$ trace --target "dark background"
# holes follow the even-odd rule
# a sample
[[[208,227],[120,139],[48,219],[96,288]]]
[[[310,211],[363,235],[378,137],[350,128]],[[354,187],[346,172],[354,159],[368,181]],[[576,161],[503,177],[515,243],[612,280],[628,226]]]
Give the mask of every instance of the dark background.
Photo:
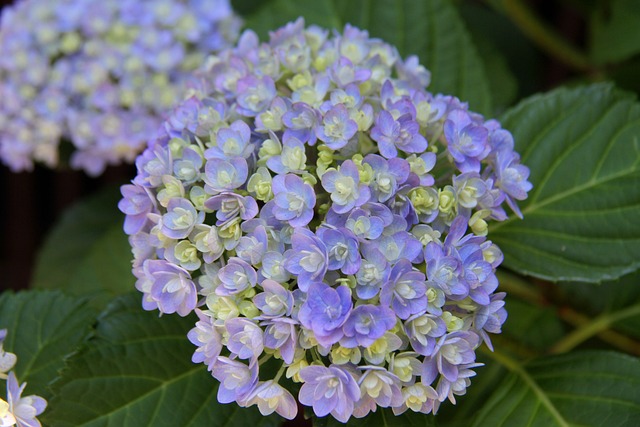
[[[134,167],[128,165],[108,168],[100,178],[90,178],[81,172],[66,170],[53,171],[37,165],[33,172],[13,173],[4,165],[0,165],[0,189],[3,200],[0,216],[0,291],[7,289],[25,289],[29,284],[38,250],[47,234],[65,209],[81,198],[106,186],[126,183],[136,175]],[[505,28],[520,38],[530,51],[528,62],[513,60],[508,65],[518,81],[518,99],[539,91],[547,90],[572,77],[571,70],[561,62],[542,53],[520,35],[516,27],[509,29],[507,22]],[[580,46],[584,44],[584,20],[579,11],[579,2],[562,1],[531,0],[527,2],[540,17],[573,44]],[[481,1],[457,1],[463,16],[471,21],[477,8],[486,8],[489,14],[490,9]],[[508,48],[512,40],[497,39],[494,44],[499,49]],[[252,2],[237,0],[239,10],[249,7]],[[0,14],[3,7],[14,2],[0,0]],[[508,61],[511,57],[510,52],[505,52]]]

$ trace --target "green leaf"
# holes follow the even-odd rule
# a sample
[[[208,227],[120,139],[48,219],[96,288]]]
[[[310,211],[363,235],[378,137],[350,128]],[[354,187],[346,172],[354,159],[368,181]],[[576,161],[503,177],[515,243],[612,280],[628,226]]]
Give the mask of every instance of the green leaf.
[[[347,426],[352,427],[362,427],[366,426],[377,427],[431,427],[436,425],[436,417],[432,414],[428,414],[416,413],[410,410],[397,416],[393,414],[392,410],[378,408],[375,413],[371,413],[363,418],[358,419],[353,417],[348,421]],[[338,427],[346,425],[329,416],[321,418],[314,417],[314,421],[313,425],[316,427]]]
[[[56,378],[60,369],[64,366],[64,359],[73,352],[87,337],[96,318],[96,313],[86,305],[86,299],[66,296],[60,292],[44,291],[27,291],[18,293],[3,292],[0,296],[0,329],[7,329],[8,333],[3,348],[17,355],[17,363],[14,370],[19,381],[28,383],[27,392],[48,398],[50,394],[48,384]]]
[[[207,371],[204,365],[191,363],[191,357],[195,349],[186,336],[197,320],[194,316],[183,318],[174,315],[159,317],[157,312],[144,312],[140,306],[140,294],[119,297],[99,320],[95,337],[83,352],[72,359],[55,388],[55,394],[45,415],[45,422],[56,427],[73,426],[110,426],[127,427],[152,426],[156,427],[191,426],[231,427],[271,425],[278,422],[279,417],[262,417],[255,407],[242,409],[235,404],[217,404],[217,383]]]
[[[612,282],[608,282],[596,287],[589,284],[579,283],[561,283],[561,288],[564,292],[566,298],[570,304],[588,314],[591,319],[598,317],[599,323],[605,327],[609,327],[623,334],[640,340],[640,270]]]
[[[46,289],[62,289],[74,295],[86,295],[94,297],[92,303],[99,307],[103,306],[110,297],[130,291],[134,288],[135,279],[131,272],[131,250],[122,227],[123,215],[117,210],[117,203],[120,198],[120,194],[117,188],[109,188],[103,192],[79,202],[66,212],[46,240],[37,260],[32,287]]]
[[[635,427],[640,417],[640,360],[620,353],[599,352],[579,352],[553,357],[548,357],[537,359],[523,367],[512,361],[506,363],[512,371],[489,399],[475,420],[473,426],[507,427],[511,426],[548,427],[589,426],[598,427],[607,425],[619,427]]]
[[[484,114],[491,113],[490,90],[483,64],[462,21],[455,8],[448,0],[426,0],[418,2],[406,0],[274,0],[247,18],[246,26],[255,30],[261,37],[265,37],[268,30],[274,30],[299,16],[305,17],[306,22],[340,30],[348,23],[369,31],[372,37],[378,37],[395,46],[403,57],[413,54],[418,55],[420,62],[433,73],[429,91],[454,95],[469,103],[472,109]]]
[[[593,13],[591,23],[591,56],[595,63],[602,64],[624,60],[640,52],[640,17],[640,10],[637,0],[613,0],[606,2],[600,2],[600,7]]]
[[[491,226],[490,237],[505,252],[505,265],[519,272],[554,281],[575,281],[598,282],[617,278],[640,267],[640,222],[636,221],[640,214],[640,106],[632,95],[618,91],[607,83],[572,89],[561,89],[528,99],[506,113],[502,120],[503,126],[512,132],[523,163],[531,169],[530,179],[534,187],[527,200],[520,203],[525,220],[514,218]]]

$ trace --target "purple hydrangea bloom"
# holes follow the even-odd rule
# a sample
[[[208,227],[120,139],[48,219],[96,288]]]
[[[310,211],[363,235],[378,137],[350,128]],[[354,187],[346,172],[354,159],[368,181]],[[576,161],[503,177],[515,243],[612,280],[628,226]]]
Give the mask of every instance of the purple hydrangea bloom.
[[[196,347],[193,360],[205,364],[222,384],[218,400],[244,406],[257,405],[262,414],[278,413],[292,419],[298,410],[289,391],[292,382],[301,383],[299,399],[321,417],[330,414],[344,423],[352,416],[362,417],[380,407],[391,407],[396,414],[409,410],[425,413],[436,412],[443,401],[464,393],[474,372],[476,348],[485,342],[490,349],[490,334],[499,333],[506,316],[503,294],[497,292],[496,269],[504,259],[499,248],[488,239],[489,222],[507,219],[506,207],[524,198],[530,189],[526,167],[521,166],[510,134],[495,120],[486,120],[454,96],[432,94],[424,90],[430,76],[414,57],[403,61],[395,48],[348,24],[342,34],[304,25],[302,18],[272,33],[266,43],[248,29],[236,45],[207,61],[194,78],[189,98],[177,107],[136,163],[138,174],[130,187],[123,188],[122,210],[126,213],[134,259],[132,269],[146,309],[189,311],[199,304],[197,325],[188,335]],[[161,36],[150,32],[142,37],[149,46],[166,43]],[[102,104],[113,88],[104,87],[92,97]],[[77,121],[86,120],[88,128],[102,125],[77,112]],[[166,16],[166,22],[181,23],[175,16]],[[157,67],[171,63],[155,57]],[[114,130],[127,124],[114,121]],[[136,11],[143,21],[142,5]],[[55,91],[45,95],[55,100]]]
[[[361,257],[358,248],[358,241],[354,235],[347,229],[333,229],[321,227],[317,230],[317,235],[321,241],[323,241],[328,251],[328,270],[336,270],[340,269],[344,274],[354,274],[358,272],[361,264]]]
[[[205,314],[197,308],[195,311],[199,319],[194,328],[190,330],[187,336],[190,342],[198,347],[191,358],[194,363],[204,363],[210,371],[218,360],[223,347],[222,338],[220,334],[213,323],[213,319]]]
[[[264,342],[265,347],[278,350],[284,362],[290,364],[294,361],[297,339],[296,321],[288,318],[274,318],[260,323],[265,327]]]
[[[318,117],[318,113],[310,106],[303,102],[297,102],[292,104],[291,109],[282,116],[282,122],[285,126],[287,128],[284,134],[285,137],[289,136],[294,137],[302,142],[310,145],[314,145],[317,139],[314,129],[315,129],[319,120]]]
[[[290,174],[285,175],[279,175],[273,178],[272,187],[274,195],[273,208],[273,214],[278,220],[287,221],[293,227],[298,227],[303,226],[309,223],[313,216],[313,211],[316,201],[316,197],[312,187],[296,175]]]
[[[251,131],[248,125],[244,121],[237,120],[228,127],[224,127],[219,129],[216,134],[216,145],[206,150],[204,154],[206,159],[218,159],[229,160],[238,157],[249,158],[254,150],[254,146],[250,143]]]
[[[215,290],[216,294],[222,296],[227,296],[237,294],[255,286],[257,282],[257,273],[250,264],[238,257],[231,257],[227,264],[219,270],[218,275],[221,284]]]
[[[249,75],[238,80],[237,84],[238,102],[238,112],[248,117],[252,117],[262,112],[269,106],[276,95],[276,90],[274,80],[268,76],[263,76],[260,78]]]
[[[427,302],[425,276],[421,271],[413,269],[412,265],[407,259],[401,259],[391,270],[389,279],[383,286],[380,293],[380,303],[391,307],[400,319],[407,319],[412,315],[426,312]]]
[[[264,347],[263,332],[261,328],[253,322],[244,318],[235,317],[225,321],[225,327],[229,333],[229,339],[227,345],[228,349],[239,358],[257,360],[258,356],[262,353]]]
[[[360,389],[354,377],[351,373],[341,366],[332,365],[328,367],[316,366],[311,366],[304,368],[300,371],[300,377],[303,379],[304,383],[299,393],[299,399],[302,404],[312,406],[315,414],[320,417],[326,416],[330,413],[338,420],[344,423],[349,419],[353,412],[355,404],[360,398]]]
[[[360,368],[365,371],[358,381],[361,391],[361,398],[357,403],[353,415],[357,418],[361,418],[365,416],[370,412],[375,412],[378,407],[384,408],[389,407],[399,407],[405,402],[400,387],[400,380],[394,375],[388,372],[384,368],[373,366],[366,366]]]
[[[490,147],[487,140],[488,136],[488,131],[484,126],[474,123],[470,115],[465,110],[455,110],[448,115],[444,125],[444,133],[448,143],[447,148],[461,172],[480,172],[480,161],[489,155]]]
[[[388,111],[383,110],[378,115],[375,122],[375,126],[371,131],[371,138],[378,143],[378,147],[382,156],[386,158],[393,158],[398,156],[398,150],[408,153],[422,153],[428,146],[426,138],[419,133],[419,124],[412,119],[410,115],[403,115],[396,120]]]
[[[249,220],[253,218],[258,214],[259,210],[258,206],[254,198],[250,196],[243,196],[230,192],[224,192],[208,199],[204,204],[206,208],[216,211],[216,216],[218,220],[217,225],[219,225],[238,216],[243,220]]]
[[[329,261],[327,248],[321,240],[308,230],[301,228],[296,228],[291,239],[292,250],[285,252],[285,267],[288,271],[297,276],[297,280],[298,286],[302,291],[307,292],[310,285],[316,282],[321,282],[327,270]]]
[[[338,170],[328,170],[322,177],[322,186],[331,194],[332,208],[337,214],[345,213],[356,207],[361,206],[369,200],[370,196],[370,191],[368,187],[360,182],[358,169],[352,161],[347,160],[340,166]]]
[[[205,170],[204,181],[207,185],[208,189],[212,194],[235,190],[246,182],[248,173],[248,168],[246,160],[241,157],[236,157],[226,160],[217,158],[209,159],[205,166]]]
[[[310,286],[307,293],[308,295],[307,299],[300,309],[298,316],[300,323],[305,327],[313,331],[316,339],[322,346],[329,346],[339,341],[344,335],[342,328],[350,313],[353,305],[351,298],[351,293],[348,288],[344,286],[340,286],[336,289],[330,287],[322,283],[315,283]]]
[[[161,230],[164,235],[173,239],[179,239],[187,237],[196,225],[202,223],[204,216],[204,212],[198,212],[191,202],[185,199],[179,198],[174,198],[169,201],[167,208],[167,213],[162,218],[162,225]]]
[[[220,403],[229,403],[237,400],[240,401],[247,397],[252,390],[256,387],[258,379],[258,364],[254,362],[247,365],[239,361],[230,359],[220,355],[213,366],[212,374],[220,383],[217,394],[217,398]]]
[[[42,424],[35,418],[44,411],[47,405],[47,401],[41,397],[34,395],[22,397],[22,394],[26,386],[26,382],[20,386],[14,373],[10,371],[7,381],[7,402],[9,406],[8,411],[14,416],[17,427],[34,427]]]
[[[388,279],[390,272],[390,266],[383,254],[378,250],[369,252],[366,258],[362,260],[360,268],[356,273],[356,293],[359,298],[366,299],[372,298],[377,295],[381,287]]]
[[[340,340],[340,344],[345,347],[350,348],[359,346],[364,347],[369,347],[386,332],[395,326],[396,322],[396,317],[394,312],[388,308],[383,306],[367,305],[359,306],[353,309],[343,327],[344,337]]]
[[[425,359],[423,365],[422,380],[423,384],[431,384],[439,372],[449,381],[454,382],[458,380],[459,370],[459,366],[475,362],[475,349],[479,343],[479,336],[472,332],[453,332],[440,338],[431,356]]]
[[[186,316],[196,307],[197,301],[197,293],[195,285],[191,278],[189,272],[175,265],[163,260],[149,260],[145,262],[145,268],[152,281],[152,285],[150,291],[150,296],[161,312],[166,314],[177,313],[181,316]]]
[[[290,392],[272,380],[264,382],[260,382],[251,392],[246,398],[243,403],[249,406],[256,403],[262,415],[269,415],[275,412],[285,418],[290,420],[294,419],[297,413],[297,405],[295,399]]]
[[[263,288],[264,292],[260,293],[253,297],[253,301],[256,306],[262,313],[262,317],[267,319],[272,318],[279,318],[283,316],[290,316],[294,302],[292,293],[286,289],[276,281],[267,279],[262,282],[260,286]]]
[[[123,198],[118,204],[119,210],[125,214],[124,230],[126,234],[131,235],[135,234],[142,230],[147,220],[147,215],[153,211],[154,206],[153,201],[145,188],[132,185],[125,185],[121,187],[121,191]]]
[[[330,109],[324,116],[322,126],[316,127],[316,136],[330,148],[336,150],[345,146],[348,142],[356,133],[358,129],[357,123],[350,118],[348,109],[342,104],[337,104]]]
[[[94,176],[101,174],[107,166],[122,163],[132,163],[159,128],[175,103],[185,91],[193,73],[208,55],[227,47],[238,38],[240,23],[227,0],[217,0],[214,5],[198,0],[170,0],[140,4],[133,0],[107,0],[99,3],[82,0],[66,0],[62,3],[22,1],[3,8],[0,35],[0,116],[4,118],[0,133],[0,159],[14,171],[31,170],[36,162],[54,168],[63,162]],[[173,128],[193,132],[198,124],[197,110],[202,101],[192,96],[178,108],[169,120]],[[70,160],[60,156],[65,150],[71,153]]]
[[[410,171],[410,165],[406,160],[398,158],[392,158],[388,160],[374,154],[370,154],[365,157],[364,162],[372,167],[374,175],[373,180],[370,186],[373,194],[372,195],[377,201],[383,203],[390,199],[396,192],[399,186],[403,184],[408,179]]]

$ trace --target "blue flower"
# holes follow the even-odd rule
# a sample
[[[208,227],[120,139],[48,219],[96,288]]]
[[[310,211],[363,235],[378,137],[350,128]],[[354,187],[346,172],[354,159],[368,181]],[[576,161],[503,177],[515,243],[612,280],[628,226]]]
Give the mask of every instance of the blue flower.
[[[318,237],[308,230],[303,228],[296,228],[291,238],[292,249],[285,253],[285,268],[291,273],[297,276],[297,282],[298,286],[302,291],[307,292],[310,285],[316,282],[321,282],[327,270],[329,261],[327,249],[325,245]]]
[[[329,346],[339,341],[343,336],[342,326],[346,321],[351,311],[352,307],[351,293],[348,287],[340,286],[335,289],[323,283],[314,283],[309,288],[307,292],[307,299],[300,309],[298,316],[300,323],[306,328],[312,330],[316,339],[320,345]]]
[[[234,295],[256,286],[257,280],[257,273],[250,264],[237,257],[231,257],[226,265],[219,270],[218,275],[221,285],[216,288],[216,294],[222,296]]]
[[[219,193],[236,189],[242,186],[246,182],[248,174],[248,168],[247,161],[241,157],[235,157],[228,160],[213,158],[208,160],[205,165],[205,174],[203,179],[206,184],[205,189],[212,194]]]
[[[427,147],[427,140],[419,132],[420,128],[419,124],[408,115],[402,115],[396,120],[387,110],[382,110],[376,118],[375,125],[371,131],[371,138],[378,143],[378,147],[381,155],[386,158],[393,158],[398,156],[398,150],[408,153],[422,153]]]
[[[447,119],[444,125],[444,134],[448,143],[447,148],[461,172],[480,172],[480,161],[484,159],[490,152],[490,147],[488,143],[488,130],[483,126],[473,122],[471,117],[465,110],[455,110],[448,114]]]
[[[360,183],[359,173],[357,168],[351,160],[347,160],[336,170],[328,170],[322,177],[322,186],[331,194],[332,208],[336,213],[345,213],[356,207],[361,206],[369,200],[370,196],[369,188],[365,185]]]
[[[400,319],[407,319],[412,315],[426,312],[427,302],[425,276],[421,271],[413,269],[412,265],[407,259],[400,259],[391,270],[389,279],[383,286],[380,293],[380,303],[386,306],[390,306]]]
[[[278,175],[272,179],[272,187],[274,195],[274,200],[268,203],[273,205],[273,213],[276,218],[281,221],[287,221],[293,227],[299,227],[307,225],[313,217],[314,213],[313,209],[316,202],[316,197],[312,187],[295,174],[288,174],[286,175]]]
[[[340,269],[344,274],[354,274],[359,270],[361,262],[361,257],[358,248],[358,242],[354,235],[347,229],[333,229],[320,227],[315,234],[323,241],[328,251],[328,270],[336,270]]]
[[[316,136],[322,141],[331,149],[336,150],[343,148],[356,133],[358,129],[357,123],[350,118],[349,112],[343,104],[337,104],[330,109],[323,117],[323,125],[316,128]]]
[[[349,348],[360,346],[365,348],[371,346],[377,339],[382,337],[385,333],[394,327],[396,323],[396,314],[390,309],[383,306],[376,306],[367,304],[361,305],[353,309],[343,327],[344,336],[340,341],[340,345]]]
[[[300,371],[300,376],[304,383],[299,394],[299,399],[302,404],[313,407],[314,413],[319,417],[327,416],[330,413],[339,421],[346,423],[352,414],[354,409],[354,403],[360,399],[360,389],[353,375],[342,366],[332,365],[330,367],[318,366],[311,366],[304,368]]]
[[[167,213],[162,216],[161,227],[161,232],[166,236],[173,239],[179,239],[187,237],[198,223],[199,225],[204,219],[204,212],[198,212],[190,201],[180,198],[172,198],[167,205]]]

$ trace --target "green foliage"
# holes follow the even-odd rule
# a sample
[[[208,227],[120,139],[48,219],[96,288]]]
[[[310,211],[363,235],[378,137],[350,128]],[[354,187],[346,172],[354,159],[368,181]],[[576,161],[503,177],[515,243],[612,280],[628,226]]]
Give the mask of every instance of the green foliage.
[[[126,237],[122,230],[123,215],[116,209],[120,195],[116,188],[109,188],[104,191],[80,202],[67,211],[48,237],[39,254],[34,275],[32,286],[41,289],[62,289],[71,294],[91,296],[93,304],[100,308],[113,296],[127,292],[134,288],[135,279],[131,273],[131,250]]]
[[[14,370],[20,382],[28,382],[27,392],[45,397],[51,396],[48,384],[56,379],[59,371],[63,366],[65,358],[76,351],[77,347],[91,334],[91,326],[96,317],[96,313],[86,306],[86,299],[66,296],[58,291],[28,291],[14,294],[8,292],[0,294],[0,329],[7,329],[8,333],[4,346],[5,350],[16,354],[18,359]]]
[[[417,2],[410,0],[273,0],[269,2],[263,2],[260,8],[246,18],[246,27],[251,28],[264,38],[268,32],[302,15],[308,24],[316,24],[331,28],[342,29],[346,22],[370,32],[371,36],[378,37],[395,46],[403,56],[417,54],[421,63],[432,72],[432,82],[429,88],[434,93],[454,94],[467,102],[473,110],[486,114],[491,112],[491,94],[483,63],[457,11],[448,0],[428,0]]]
[[[525,425],[535,427],[566,427],[575,425],[596,427],[608,425],[633,427],[637,425],[637,421],[640,417],[640,393],[638,387],[640,380],[640,361],[627,355],[611,352],[579,352],[571,354],[538,359],[524,366],[517,365],[511,366],[512,372],[496,389],[472,425],[477,426],[507,427],[509,426],[520,427]]]
[[[384,408],[362,419],[350,419],[348,426],[468,427],[523,426],[636,426],[640,417],[640,360],[640,326],[640,108],[633,94],[623,92],[608,83],[558,89],[528,98],[506,112],[500,122],[512,133],[534,187],[527,200],[519,203],[525,218],[490,224],[489,236],[505,253],[505,266],[517,273],[500,272],[500,290],[505,291],[508,316],[501,335],[491,336],[496,352],[478,349],[478,361],[482,363],[465,396],[456,396],[457,406],[444,402],[435,416],[407,412],[399,416]],[[185,337],[197,319],[142,311],[139,294],[120,295],[134,289],[130,249],[122,229],[123,216],[116,208],[120,195],[115,187],[82,202],[67,212],[48,238],[38,258],[32,286],[42,289],[61,289],[75,296],[49,291],[0,294],[0,327],[10,331],[4,347],[18,355],[16,375],[28,384],[26,394],[37,394],[49,399],[48,409],[41,417],[46,426],[274,426],[283,424],[279,416],[264,417],[255,409],[217,403],[217,383],[203,365],[190,362],[195,348]],[[525,0],[479,2],[435,0],[234,0],[234,6],[260,38],[301,15],[308,23],[341,30],[349,22],[396,46],[403,57],[416,54],[432,74],[431,92],[452,94],[469,103],[471,109],[488,115],[512,105],[520,96],[541,90],[542,58],[564,52],[589,61],[586,66],[556,58],[571,69],[572,84],[612,78],[619,87],[640,93],[637,76],[640,69],[640,9],[635,0],[591,1],[568,0],[563,2],[588,17],[589,55],[549,27]],[[332,417],[313,418],[314,426],[342,426]],[[112,302],[99,318],[91,307],[103,307]],[[525,279],[518,273],[543,279]]]
[[[493,239],[505,253],[505,265],[520,272],[555,281],[584,281],[595,282],[614,279],[640,267],[640,223],[631,219],[640,216],[640,194],[637,190],[640,177],[640,107],[632,95],[615,90],[611,85],[600,84],[572,89],[561,89],[528,99],[506,113],[502,121],[504,127],[512,131],[516,144],[516,150],[521,153],[523,163],[531,169],[530,179],[534,187],[527,200],[520,204],[524,217],[523,222],[516,218],[492,226],[490,232]]]
[[[591,28],[591,57],[595,63],[600,64],[624,60],[640,52],[640,34],[638,30],[640,23],[640,9],[637,0],[615,0],[600,3],[599,7],[592,13]]]
[[[216,402],[217,384],[203,365],[190,362],[195,348],[185,336],[197,321],[192,317],[166,316],[158,319],[157,313],[144,312],[140,308],[140,295],[126,295],[115,300],[101,317],[94,337],[83,351],[70,360],[69,365],[56,385],[56,393],[44,418],[47,424],[58,426],[136,426],[208,426],[212,427],[269,426],[278,421],[278,417],[262,417],[256,408],[242,409],[235,405],[223,405]]]

